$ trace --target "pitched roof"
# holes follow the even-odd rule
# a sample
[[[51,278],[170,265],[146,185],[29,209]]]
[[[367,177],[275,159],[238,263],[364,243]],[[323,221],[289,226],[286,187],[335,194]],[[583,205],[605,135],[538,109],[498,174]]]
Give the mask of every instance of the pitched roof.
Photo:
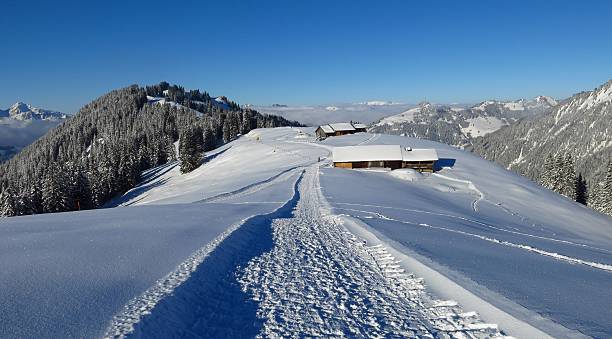
[[[361,146],[354,146],[334,147],[333,152],[333,162],[349,162],[372,161],[402,161],[402,151],[400,145],[363,145]]]
[[[359,123],[354,123],[353,125],[355,129],[366,129],[367,127],[367,125]]]
[[[348,123],[333,123],[328,125],[335,131],[354,131],[355,129],[352,124]]]
[[[373,161],[434,161],[438,160],[436,149],[417,149],[403,148],[399,145],[360,145],[358,146],[353,146],[335,147],[333,150],[333,162],[350,162]]]
[[[334,131],[332,127],[328,125],[322,125],[318,127],[324,131],[322,132],[329,134],[334,133]]]
[[[418,149],[402,148],[402,155],[403,161],[437,161],[438,159],[437,151],[434,149]]]

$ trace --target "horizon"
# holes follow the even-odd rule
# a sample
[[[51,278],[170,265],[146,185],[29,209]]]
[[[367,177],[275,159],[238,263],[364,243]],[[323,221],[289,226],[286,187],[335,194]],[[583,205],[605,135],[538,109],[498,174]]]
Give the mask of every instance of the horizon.
[[[206,90],[214,96],[224,95],[242,105],[266,106],[276,103],[291,106],[308,106],[381,100],[413,104],[425,101],[442,104],[468,104],[490,100],[511,101],[544,95],[559,100],[598,87],[612,78],[612,74],[601,71],[612,69],[612,46],[603,43],[612,33],[612,26],[606,23],[612,11],[612,3],[531,2],[494,3],[475,1],[469,3],[439,2],[435,4],[392,1],[381,5],[362,2],[325,2],[291,3],[272,1],[253,3],[217,3],[183,2],[177,12],[154,21],[167,6],[162,2],[123,3],[114,1],[102,3],[12,3],[4,5],[6,13],[27,13],[28,25],[23,25],[21,14],[8,16],[0,25],[6,33],[2,63],[5,70],[0,88],[0,110],[20,101],[45,109],[74,113],[90,101],[112,90],[135,84],[150,85],[165,81],[192,89]]]

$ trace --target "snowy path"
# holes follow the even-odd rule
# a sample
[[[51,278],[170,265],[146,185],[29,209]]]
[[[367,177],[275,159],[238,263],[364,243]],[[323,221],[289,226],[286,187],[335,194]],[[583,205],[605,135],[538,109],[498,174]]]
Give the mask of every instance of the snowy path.
[[[496,325],[480,323],[475,313],[463,313],[455,302],[434,300],[425,292],[422,280],[404,272],[393,257],[380,245],[370,247],[347,231],[337,216],[321,213],[322,204],[319,192],[318,172],[315,167],[309,167],[300,186],[299,199],[292,218],[273,220],[272,227],[274,245],[271,251],[251,260],[246,267],[240,270],[239,278],[243,291],[249,294],[258,304],[257,316],[263,321],[260,337],[282,337],[299,335],[314,336],[362,336],[376,337],[387,336],[410,337],[486,337],[500,335]]]

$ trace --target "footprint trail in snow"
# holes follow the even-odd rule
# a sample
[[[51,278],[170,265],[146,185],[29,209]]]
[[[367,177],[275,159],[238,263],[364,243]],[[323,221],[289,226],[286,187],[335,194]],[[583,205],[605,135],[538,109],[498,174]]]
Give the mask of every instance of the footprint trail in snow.
[[[308,169],[300,185],[300,198],[292,218],[272,220],[272,228],[274,245],[272,250],[250,260],[246,267],[239,268],[237,273],[242,290],[258,303],[257,317],[264,322],[259,337],[317,336],[364,337],[486,338],[503,337],[496,325],[483,323],[475,312],[464,313],[455,302],[435,300],[425,290],[423,280],[403,271],[399,264],[383,246],[369,246],[346,230],[340,218],[321,211],[317,168],[313,166]]]

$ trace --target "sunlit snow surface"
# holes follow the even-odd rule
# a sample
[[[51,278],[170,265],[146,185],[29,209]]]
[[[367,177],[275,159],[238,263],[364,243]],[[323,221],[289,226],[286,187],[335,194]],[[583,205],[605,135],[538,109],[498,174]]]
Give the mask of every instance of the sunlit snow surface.
[[[471,154],[436,143],[402,137],[362,134],[328,139],[320,144],[291,128],[254,131],[207,155],[205,163],[193,172],[182,176],[174,163],[147,172],[141,185],[108,205],[118,207],[92,211],[0,219],[0,337],[93,337],[131,334],[138,337],[290,335],[412,335],[449,334],[499,335],[498,329],[509,335],[532,337],[544,335],[529,324],[555,337],[586,335],[601,337],[612,336],[612,318],[608,315],[612,297],[612,221]],[[399,172],[335,169],[327,166],[334,145],[397,144],[419,148],[436,148],[445,168],[434,175]]]

